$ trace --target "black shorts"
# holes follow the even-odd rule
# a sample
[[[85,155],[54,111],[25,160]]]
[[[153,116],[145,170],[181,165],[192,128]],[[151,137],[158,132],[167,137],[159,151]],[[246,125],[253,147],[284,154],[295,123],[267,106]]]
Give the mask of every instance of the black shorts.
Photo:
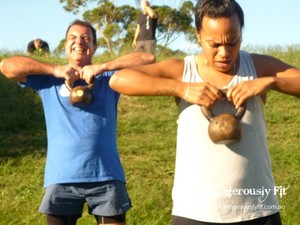
[[[269,216],[256,219],[252,220],[234,223],[214,223],[204,222],[193,220],[187,218],[175,216],[172,216],[172,225],[219,225],[223,224],[230,225],[282,225],[282,224],[279,212],[275,214]]]

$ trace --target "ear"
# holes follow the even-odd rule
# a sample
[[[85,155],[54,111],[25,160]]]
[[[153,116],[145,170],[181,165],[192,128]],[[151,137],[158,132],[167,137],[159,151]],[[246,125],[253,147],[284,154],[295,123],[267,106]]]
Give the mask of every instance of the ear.
[[[65,51],[66,47],[67,41],[66,39],[64,41],[63,48]]]
[[[201,46],[201,35],[196,32],[197,42],[198,45]]]
[[[96,51],[97,49],[97,45],[96,43],[93,47],[93,55]]]

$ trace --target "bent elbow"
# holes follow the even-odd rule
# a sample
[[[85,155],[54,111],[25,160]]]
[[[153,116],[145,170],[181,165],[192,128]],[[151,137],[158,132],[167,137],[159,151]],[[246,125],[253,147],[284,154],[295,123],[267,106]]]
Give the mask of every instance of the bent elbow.
[[[143,53],[143,56],[141,57],[143,62],[145,63],[143,64],[149,64],[154,63],[156,62],[156,58],[155,55],[148,53]]]
[[[14,80],[14,74],[10,72],[9,67],[6,62],[6,59],[3,59],[0,63],[0,70],[1,74],[2,74],[7,78],[11,80]]]
[[[116,91],[116,86],[118,85],[116,85],[118,82],[118,78],[116,74],[117,73],[119,73],[117,72],[114,74],[113,74],[109,80],[109,84],[110,88]]]
[[[156,56],[152,54],[149,54],[149,60],[148,58],[149,62],[150,63],[155,63],[156,61]]]
[[[129,70],[124,69],[115,73],[110,79],[109,84],[110,88],[119,93],[122,94],[130,96],[132,96],[135,94],[134,89],[135,84],[128,74],[129,72]]]
[[[119,73],[120,73],[119,71],[117,72],[110,78],[109,83],[110,88],[117,92],[122,93],[122,78],[119,77]]]
[[[26,79],[27,81],[25,74],[24,76],[20,76],[15,70],[15,67],[17,67],[8,60],[10,59],[3,59],[0,63],[0,70],[1,74],[3,74],[6,78],[10,80],[22,82],[26,82]]]

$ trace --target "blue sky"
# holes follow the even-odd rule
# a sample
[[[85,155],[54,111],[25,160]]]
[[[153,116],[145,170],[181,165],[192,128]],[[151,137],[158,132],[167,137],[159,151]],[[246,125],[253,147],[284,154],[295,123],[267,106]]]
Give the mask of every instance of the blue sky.
[[[1,0],[0,7],[1,26],[0,45],[0,50],[15,51],[26,51],[26,47],[28,42],[38,37],[47,40],[51,50],[55,49],[59,43],[64,37],[65,31],[72,20],[80,17],[67,12],[62,8],[62,4],[57,0]],[[286,46],[296,44],[300,44],[300,0],[237,0],[244,10],[245,16],[245,27],[243,33],[243,42],[242,46],[250,45],[255,46],[271,46],[275,45]],[[184,49],[197,48],[196,46],[186,42],[183,37],[170,46],[174,49]],[[169,5],[176,6],[179,0],[152,0],[151,3],[155,5]],[[135,0],[115,0],[115,4],[119,5],[125,3],[135,6]]]

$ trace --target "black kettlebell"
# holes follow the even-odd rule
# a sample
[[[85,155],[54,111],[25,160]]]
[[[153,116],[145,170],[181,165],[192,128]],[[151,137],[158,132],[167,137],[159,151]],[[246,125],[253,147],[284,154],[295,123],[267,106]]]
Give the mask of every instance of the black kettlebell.
[[[209,122],[208,133],[210,138],[213,143],[218,144],[225,144],[225,145],[240,141],[242,137],[242,126],[240,122],[240,119],[244,116],[246,109],[246,104],[242,105],[244,106],[239,107],[234,115],[233,114],[225,113],[215,116],[207,107],[201,106],[201,110],[203,114],[207,119],[210,123]]]
[[[94,80],[93,82],[87,85],[83,86],[77,86],[73,88],[66,82],[65,83],[66,86],[69,91],[70,91],[69,100],[72,105],[76,107],[82,108],[87,106],[91,103],[92,99],[92,96],[91,91],[94,86],[94,82],[95,84]]]

